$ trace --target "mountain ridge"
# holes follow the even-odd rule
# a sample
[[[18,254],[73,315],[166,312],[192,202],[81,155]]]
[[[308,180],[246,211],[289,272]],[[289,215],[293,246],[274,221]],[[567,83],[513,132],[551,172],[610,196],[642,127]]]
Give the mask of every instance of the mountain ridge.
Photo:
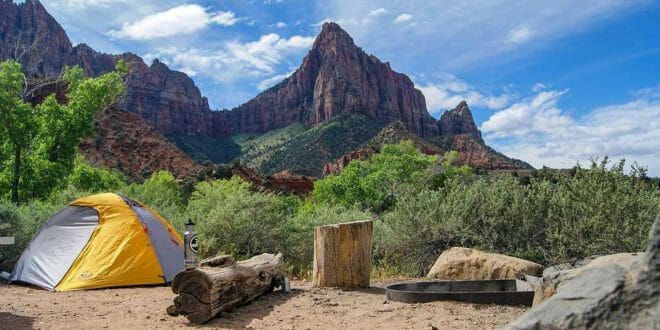
[[[28,0],[22,4],[0,1],[0,59],[15,58],[30,75],[58,75],[66,65],[80,65],[90,77],[112,70],[117,60],[126,60],[130,69],[126,79],[127,91],[117,106],[139,116],[147,124],[163,135],[186,137],[193,139],[209,139],[209,144],[240,134],[262,134],[296,123],[302,124],[309,129],[345,115],[356,114],[364,115],[381,125],[399,121],[406,130],[437,145],[445,151],[448,146],[457,148],[468,165],[492,169],[531,168],[528,164],[505,157],[485,145],[467,104],[463,102],[436,120],[428,113],[424,96],[406,75],[392,70],[389,63],[380,61],[376,56],[365,53],[337,23],[325,23],[299,68],[292,75],[246,102],[230,110],[212,111],[192,79],[184,73],[171,70],[157,59],[149,66],[137,55],[130,53],[115,55],[100,53],[83,43],[73,46],[63,29],[38,0]],[[360,129],[355,127],[346,131],[347,136],[335,137],[337,141],[324,141],[316,146],[337,143],[341,147],[330,154],[335,155],[339,152],[349,153],[355,150],[356,143],[350,143],[352,129]],[[332,161],[322,148],[304,147],[311,158]],[[231,151],[228,157],[239,157],[243,151],[235,145],[228,145]],[[304,174],[321,173],[322,165],[318,168],[303,170]],[[270,171],[278,172],[289,168],[278,168],[276,164]],[[197,151],[204,153],[207,148],[202,144]],[[498,160],[492,164],[484,164],[494,159]]]

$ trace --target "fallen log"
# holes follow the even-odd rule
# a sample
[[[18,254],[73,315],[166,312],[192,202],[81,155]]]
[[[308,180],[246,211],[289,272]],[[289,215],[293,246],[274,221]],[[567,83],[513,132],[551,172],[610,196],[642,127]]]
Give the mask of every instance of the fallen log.
[[[179,272],[172,281],[172,291],[179,296],[174,298],[174,310],[168,309],[168,313],[186,315],[189,321],[198,324],[205,323],[220,313],[251,302],[260,296],[282,285],[284,281],[284,276],[280,270],[280,265],[282,253],[275,254],[262,254],[243,261],[235,262],[232,257],[224,256],[216,257],[202,262],[199,268]]]

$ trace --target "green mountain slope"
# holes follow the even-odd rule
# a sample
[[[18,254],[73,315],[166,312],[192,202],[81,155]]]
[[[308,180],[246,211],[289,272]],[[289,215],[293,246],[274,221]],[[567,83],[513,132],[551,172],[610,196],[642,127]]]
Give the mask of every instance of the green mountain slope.
[[[221,138],[202,137],[198,136],[168,135],[169,139],[199,163],[227,163],[238,160],[245,165],[258,171],[263,174],[272,174],[286,170],[298,174],[310,176],[320,176],[324,165],[335,160],[347,153],[362,147],[381,131],[383,125],[367,116],[359,114],[350,114],[337,117],[309,129],[299,123],[295,123],[283,128],[273,130],[263,134],[238,134]]]
[[[299,124],[294,124],[282,129],[272,131],[254,139],[246,141],[246,147],[239,158],[242,163],[265,174],[271,174],[281,171],[286,170],[299,174],[311,176],[320,176],[324,164],[331,162],[349,152],[361,147],[382,130],[382,124],[366,116],[353,114],[352,115],[340,116],[312,128],[306,129]]]

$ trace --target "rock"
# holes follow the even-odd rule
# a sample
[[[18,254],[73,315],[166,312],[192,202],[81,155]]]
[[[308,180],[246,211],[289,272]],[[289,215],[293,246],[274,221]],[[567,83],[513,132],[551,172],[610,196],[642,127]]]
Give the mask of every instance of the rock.
[[[388,63],[384,63],[374,56],[367,54],[355,45],[353,40],[337,23],[325,23],[312,48],[305,57],[301,66],[288,78],[232,111],[237,113],[245,120],[241,124],[244,131],[257,131],[262,132],[298,121],[313,126],[344,113],[359,113],[367,115],[385,124],[397,120],[401,121],[407,129],[420,136],[433,136],[437,134],[436,122],[428,113],[423,95],[406,75],[393,71]]]
[[[630,269],[643,258],[643,253],[621,253],[617,254],[600,256],[593,256],[577,260],[575,262],[556,265],[546,268],[543,272],[543,276],[540,280],[535,288],[535,295],[533,305],[535,305],[550,297],[560,289],[563,283],[574,278],[581,273],[589,269],[610,265],[617,265],[625,269]]]
[[[164,135],[177,134],[188,136],[198,135],[207,136],[225,136],[228,132],[227,123],[222,121],[214,122],[215,117],[221,116],[221,112],[217,113],[212,113],[209,108],[208,101],[201,93],[192,80],[184,73],[170,70],[167,66],[156,59],[150,66],[146,65],[141,58],[132,54],[125,54],[118,57],[129,63],[130,70],[126,80],[127,91],[120,102],[120,107],[138,115]]]
[[[202,168],[182,151],[163,137],[160,133],[156,131],[137,115],[115,108],[108,108],[95,118],[94,124],[96,136],[83,140],[79,146],[80,150],[87,160],[94,166],[117,169],[123,173],[129,180],[141,182],[146,179],[154,172],[160,170],[166,170],[172,173],[175,177],[181,179],[194,176]]]
[[[258,172],[250,168],[243,166],[240,164],[236,164],[231,167],[232,175],[238,175],[244,180],[251,183],[255,189],[260,189],[268,192],[277,193],[283,192],[287,193],[291,193],[299,195],[308,195],[313,189],[314,178],[290,173],[286,171],[276,173],[271,176],[263,176]]]
[[[466,135],[470,136],[478,141],[483,142],[480,132],[474,120],[471,112],[466,101],[461,101],[457,106],[457,107],[452,110],[444,112],[438,122],[439,135]]]
[[[70,64],[75,60],[71,43],[65,31],[54,18],[50,15],[39,1],[33,0],[28,0],[21,4],[16,4],[11,1],[0,1],[0,59],[16,59],[27,73],[31,75],[39,74],[50,75],[59,75],[64,66]]]
[[[476,280],[499,279],[514,279],[523,274],[540,274],[543,270],[543,266],[530,261],[504,255],[484,252],[479,250],[459,247],[453,247],[443,252],[436,261],[429,273],[428,277],[447,280]]]
[[[371,158],[377,151],[377,150],[369,146],[348,153],[344,155],[340,158],[333,162],[325,164],[323,169],[322,176],[325,176],[333,174],[338,174],[353,160],[367,160]]]
[[[505,329],[550,329],[573,328],[616,329],[655,329],[660,327],[660,215],[657,215],[651,231],[651,243],[642,258],[631,254],[618,254],[594,259],[582,267],[571,270],[548,271],[548,276],[564,277],[557,288],[557,293],[548,299],[530,309],[518,319],[508,325]]]

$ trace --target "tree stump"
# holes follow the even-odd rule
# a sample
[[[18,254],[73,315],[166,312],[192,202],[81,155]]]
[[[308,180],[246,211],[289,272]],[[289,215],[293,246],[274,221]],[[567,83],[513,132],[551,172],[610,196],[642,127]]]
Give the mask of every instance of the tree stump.
[[[347,289],[358,288],[365,288],[370,286],[371,254],[373,227],[372,221],[355,222],[316,227],[315,232],[313,274],[313,286],[320,287],[335,287]]]
[[[201,267],[191,270],[179,272],[172,281],[172,291],[178,295],[174,300],[174,310],[168,311],[171,315],[180,314],[186,315],[189,321],[198,324],[205,323],[220,313],[251,302],[258,297],[282,285],[284,276],[280,270],[280,265],[282,253],[275,254],[263,254],[247,260],[236,262],[230,256],[222,256],[209,259],[201,262]]]

